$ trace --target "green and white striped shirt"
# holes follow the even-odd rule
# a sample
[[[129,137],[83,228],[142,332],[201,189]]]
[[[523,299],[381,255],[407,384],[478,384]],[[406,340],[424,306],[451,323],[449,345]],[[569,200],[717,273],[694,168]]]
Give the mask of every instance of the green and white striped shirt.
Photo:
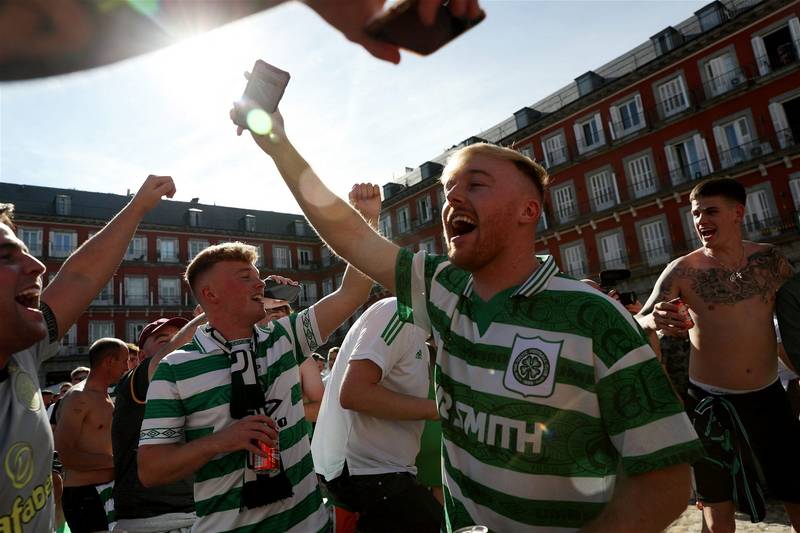
[[[702,456],[702,448],[664,372],[635,321],[621,305],[583,283],[560,274],[552,257],[542,258],[543,262],[524,284],[501,292],[485,303],[472,290],[472,274],[450,264],[446,257],[400,251],[397,262],[396,283],[400,317],[434,333],[438,349],[435,374],[438,404],[443,427],[443,455],[447,525],[450,530],[473,524],[487,525],[492,531],[575,531],[597,516],[611,498],[619,460],[627,474],[633,475],[693,461]]]
[[[322,343],[313,308],[273,322],[269,328],[257,328],[255,353],[258,375],[267,397],[268,411],[279,427],[281,460],[293,487],[293,497],[253,509],[240,509],[245,451],[220,454],[197,471],[193,488],[198,518],[193,530],[217,533],[230,531],[243,532],[279,531],[315,532],[328,529],[328,520],[316,479],[305,422],[298,364]],[[140,446],[189,442],[225,428],[234,422],[230,415],[231,382],[229,358],[207,334],[205,327],[200,326],[191,342],[161,361],[148,390],[147,401],[140,437]]]

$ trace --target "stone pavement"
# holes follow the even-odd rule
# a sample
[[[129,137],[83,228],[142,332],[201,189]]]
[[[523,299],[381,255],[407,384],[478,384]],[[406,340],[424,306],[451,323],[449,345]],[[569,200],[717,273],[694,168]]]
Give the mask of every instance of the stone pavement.
[[[736,519],[736,533],[787,533],[791,530],[787,516],[783,507],[780,503],[770,501],[768,504],[767,515],[764,521],[756,524],[751,523],[747,515],[737,514]],[[667,529],[664,533],[700,533],[702,524],[701,513],[694,505],[690,505],[682,515]]]

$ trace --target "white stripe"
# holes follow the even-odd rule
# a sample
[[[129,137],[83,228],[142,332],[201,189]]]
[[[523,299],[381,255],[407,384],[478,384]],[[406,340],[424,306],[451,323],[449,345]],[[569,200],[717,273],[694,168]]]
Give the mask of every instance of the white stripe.
[[[479,335],[476,324],[468,316],[453,310],[451,330],[473,344],[499,346],[510,350],[517,336],[528,338],[540,337],[545,340],[555,342],[564,341],[560,355],[580,363],[591,366],[595,365],[592,350],[592,338],[575,334],[546,330],[497,322],[492,322],[483,336]]]
[[[430,319],[427,312],[427,299],[426,288],[425,263],[426,251],[421,251],[414,255],[412,261],[410,286],[411,296],[411,303],[413,314],[415,324],[427,332],[430,332],[431,328]],[[437,272],[447,264],[446,262],[439,265]]]
[[[474,391],[508,398],[552,407],[562,410],[573,410],[597,418],[601,417],[596,394],[575,386],[556,382],[553,394],[548,397],[539,397],[528,399],[517,393],[509,390],[504,386],[504,371],[497,371],[470,365],[458,357],[448,357],[442,359],[440,365],[445,375],[449,378],[468,386]]]
[[[288,499],[254,509],[241,511],[237,509],[219,512],[200,518],[195,524],[193,532],[202,532],[217,533],[243,526],[258,523],[270,517],[290,510],[301,500],[316,489],[317,485],[316,477],[313,473],[304,479],[297,485],[293,487],[295,495]],[[290,531],[318,531],[324,526],[327,520],[327,513],[322,503],[317,510],[311,513],[307,519],[303,521]]]
[[[622,456],[627,458],[646,455],[653,453],[668,447],[686,443],[697,439],[697,435],[686,414],[681,412],[641,426],[627,430],[619,434],[609,437]]]
[[[656,360],[656,356],[651,347],[647,344],[630,351],[618,360],[609,368],[604,365],[600,359],[595,366],[598,381],[599,381],[622,370],[650,360]]]
[[[574,477],[551,475],[525,474],[483,463],[445,438],[443,442],[451,464],[470,479],[499,492],[513,497],[532,500],[561,501],[597,503],[604,503],[610,500],[614,490],[615,476],[601,477]]]
[[[446,472],[443,479],[452,497],[464,506],[472,519],[475,520],[477,525],[483,525],[488,527],[491,531],[518,533],[571,533],[579,530],[573,528],[545,527],[533,526],[516,521],[506,517],[496,512],[489,507],[477,503],[472,500],[465,497],[461,492],[459,488]]]

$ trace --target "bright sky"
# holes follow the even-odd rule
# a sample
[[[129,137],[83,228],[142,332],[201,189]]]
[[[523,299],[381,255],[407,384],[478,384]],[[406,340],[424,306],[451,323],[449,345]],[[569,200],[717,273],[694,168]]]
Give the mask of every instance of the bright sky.
[[[244,87],[243,74],[259,57],[291,73],[292,77],[281,105],[290,138],[323,179],[343,197],[355,181],[384,183],[402,175],[405,167],[416,167],[455,144],[510,117],[517,110],[555,92],[577,76],[623,54],[667,26],[686,19],[708,1],[585,1],[483,0],[487,20],[427,58],[405,54],[399,67],[379,61],[344,39],[307,7],[293,1],[151,54],[102,68],[48,79],[0,85],[0,181],[125,194],[129,187],[134,192],[148,174],[170,174],[176,181],[180,201],[198,197],[202,203],[299,213],[297,206],[268,158],[245,135],[237,139],[227,111]]]

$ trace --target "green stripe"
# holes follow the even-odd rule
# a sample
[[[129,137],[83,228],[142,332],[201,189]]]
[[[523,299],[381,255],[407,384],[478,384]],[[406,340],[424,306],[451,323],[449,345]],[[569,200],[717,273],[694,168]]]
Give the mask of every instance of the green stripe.
[[[300,418],[292,427],[281,429],[279,435],[281,449],[286,450],[297,444],[299,442],[307,435],[306,424],[305,418]]]
[[[399,248],[396,260],[395,277],[395,286],[398,308],[397,312],[400,319],[406,322],[413,323],[412,300],[411,294],[412,268],[413,254],[404,248]]]
[[[162,360],[157,366],[157,368],[150,382],[161,381],[165,381],[171,383],[176,383],[176,379],[171,365],[169,363]]]
[[[631,457],[624,457],[622,462],[626,474],[633,475],[664,469],[671,466],[679,464],[693,464],[705,457],[705,452],[702,443],[698,440],[693,440],[688,442],[670,446],[647,455]]]
[[[192,414],[228,404],[231,398],[231,384],[227,383],[222,385],[205,390],[204,391],[182,399],[186,415]]]
[[[464,496],[479,504],[490,508],[495,512],[515,521],[534,526],[551,527],[580,528],[598,516],[604,507],[605,503],[598,503],[546,500],[536,500],[512,496],[495,490],[470,479],[456,468],[451,465],[445,455],[445,468],[451,478],[458,486]],[[536,483],[532,478],[531,483]]]
[[[384,330],[381,334],[381,338],[384,340],[385,344],[390,345],[394,340],[402,328],[403,322],[401,321],[397,312],[395,312],[392,316],[389,322]]]
[[[626,430],[643,426],[655,421],[683,412],[683,409],[661,365],[656,359],[652,358],[645,361],[617,371],[601,379],[597,385],[597,393],[602,417],[609,435],[617,435]]]
[[[230,531],[227,533],[245,533],[280,532],[289,530],[297,525],[319,510],[322,504],[322,500],[318,487],[291,509],[276,515],[268,517],[255,524],[240,527]],[[330,531],[330,524],[329,524],[320,531]]]
[[[220,495],[216,495],[206,499],[196,501],[195,506],[198,517],[206,516],[218,512],[240,508],[241,500],[241,487],[236,487]]]
[[[602,420],[579,412],[542,405],[525,400],[516,400],[506,397],[479,392],[451,379],[442,372],[437,373],[443,392],[455,401],[448,405],[440,401],[440,411],[448,408],[447,417],[442,419],[443,436],[455,445],[485,464],[523,474],[559,475],[566,476],[599,477],[614,474],[618,462],[619,454],[608,437]],[[504,447],[501,439],[504,433],[502,425],[495,425],[494,441],[490,439],[490,415],[525,422],[525,433],[538,435],[541,443],[540,453],[535,453],[531,444],[525,444],[523,452],[518,451],[517,440],[520,436],[515,429],[508,429],[509,444]],[[461,426],[470,426],[467,433]],[[457,407],[455,400],[463,404]]]
[[[478,523],[475,519],[474,520],[461,502],[453,498],[446,484],[443,485],[444,499],[445,522],[447,526],[446,532],[474,525]]]
[[[196,358],[183,362],[169,365],[172,367],[174,376],[176,381],[185,380],[200,376],[207,373],[230,368],[230,361],[227,355],[223,354],[214,354]]]
[[[293,465],[285,469],[287,475],[293,486],[299,485],[301,481],[314,472],[313,458],[309,449],[302,459]]]
[[[244,468],[246,458],[244,450],[229,453],[221,457],[208,462],[197,471],[194,483],[198,483],[209,480],[222,477],[235,472],[240,471]]]
[[[147,401],[145,410],[144,419],[167,418],[179,418],[184,417],[186,413],[180,400],[164,399],[158,399],[152,398]]]

